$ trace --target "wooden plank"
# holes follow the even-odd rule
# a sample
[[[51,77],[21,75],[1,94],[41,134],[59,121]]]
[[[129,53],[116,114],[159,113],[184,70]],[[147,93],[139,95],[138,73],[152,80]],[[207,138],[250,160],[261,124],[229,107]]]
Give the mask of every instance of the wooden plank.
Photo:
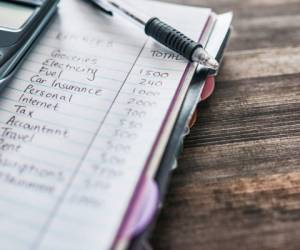
[[[298,245],[300,233],[299,215],[300,209],[299,201],[300,183],[300,171],[292,171],[292,172],[261,176],[245,177],[237,179],[215,180],[210,182],[194,181],[189,183],[176,181],[176,176],[171,189],[170,198],[163,213],[160,228],[154,239],[157,244],[154,249],[220,249],[224,250],[241,249],[298,249]],[[200,174],[188,173],[191,180],[196,179]],[[172,225],[173,230],[167,227],[168,223]],[[170,241],[164,241],[166,237]]]
[[[232,39],[230,45],[229,50],[249,50],[267,48],[274,48],[291,47],[299,45],[300,29],[300,15],[288,15],[286,16],[276,16],[272,17],[268,16],[252,18],[240,19],[238,20],[234,19],[234,28],[232,34]],[[300,9],[297,11],[300,13]],[[300,2],[299,4],[299,9],[300,7]]]
[[[204,147],[190,148],[186,149],[180,159],[182,168],[177,169],[177,174],[181,174],[186,175],[193,174],[192,183],[197,182],[201,183],[224,179],[237,178],[245,176],[256,176],[260,177],[275,173],[286,172],[297,169],[300,164],[299,153],[300,133],[296,136],[273,138],[239,141],[226,144],[208,145]],[[259,179],[257,183],[259,185]]]
[[[300,73],[300,46],[295,48],[291,47],[281,48],[253,50],[247,51],[233,52],[227,53],[218,78],[219,81],[223,81],[243,79],[247,79],[251,78],[281,75],[294,74]]]

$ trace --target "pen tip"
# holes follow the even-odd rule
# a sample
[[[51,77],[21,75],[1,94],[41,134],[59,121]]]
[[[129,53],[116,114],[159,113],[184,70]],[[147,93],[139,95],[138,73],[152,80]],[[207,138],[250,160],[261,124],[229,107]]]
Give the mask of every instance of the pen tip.
[[[219,66],[219,64],[217,60],[216,60],[207,53],[204,49],[199,47],[199,48],[195,50],[193,55],[192,57],[192,61],[197,62],[201,64],[210,69],[217,70]]]
[[[219,65],[219,63],[214,58],[210,58],[206,61],[206,65],[204,65],[211,69],[216,70],[218,69]]]

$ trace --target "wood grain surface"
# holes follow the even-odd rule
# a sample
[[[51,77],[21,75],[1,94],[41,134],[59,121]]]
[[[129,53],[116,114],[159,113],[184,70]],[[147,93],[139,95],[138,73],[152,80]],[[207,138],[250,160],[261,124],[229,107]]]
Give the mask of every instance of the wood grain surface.
[[[224,62],[217,81],[214,95],[207,101],[199,106],[198,121],[185,142],[185,149],[179,160],[179,167],[174,173],[167,198],[152,239],[153,249],[220,250],[273,250],[300,250],[300,0],[168,0],[171,2],[190,5],[212,7],[218,14],[232,9],[234,13],[234,27],[229,48],[226,52]]]

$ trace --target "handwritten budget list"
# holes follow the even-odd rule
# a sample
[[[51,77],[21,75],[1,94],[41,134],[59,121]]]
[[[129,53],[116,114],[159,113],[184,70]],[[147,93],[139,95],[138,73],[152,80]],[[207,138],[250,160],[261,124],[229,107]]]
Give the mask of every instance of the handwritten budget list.
[[[0,100],[0,250],[71,249],[76,250],[108,249],[112,246],[138,182],[157,141],[158,134],[164,128],[165,118],[172,109],[177,94],[187,72],[188,63],[181,57],[148,39],[141,30],[121,18],[105,16],[83,0],[62,0],[57,15],[13,79],[1,93]],[[176,7],[163,4],[142,1],[137,4],[140,9],[151,9],[155,15],[162,17],[179,28],[184,28],[191,37],[198,40],[210,14],[210,9],[200,9]]]

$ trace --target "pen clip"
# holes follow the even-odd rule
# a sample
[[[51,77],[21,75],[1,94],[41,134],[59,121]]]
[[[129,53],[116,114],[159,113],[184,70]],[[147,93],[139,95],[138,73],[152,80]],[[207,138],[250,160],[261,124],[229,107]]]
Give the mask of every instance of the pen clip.
[[[113,13],[111,9],[109,9],[108,5],[104,3],[106,1],[100,0],[91,0],[89,1],[93,4],[106,14],[110,15],[111,17],[113,14]]]

